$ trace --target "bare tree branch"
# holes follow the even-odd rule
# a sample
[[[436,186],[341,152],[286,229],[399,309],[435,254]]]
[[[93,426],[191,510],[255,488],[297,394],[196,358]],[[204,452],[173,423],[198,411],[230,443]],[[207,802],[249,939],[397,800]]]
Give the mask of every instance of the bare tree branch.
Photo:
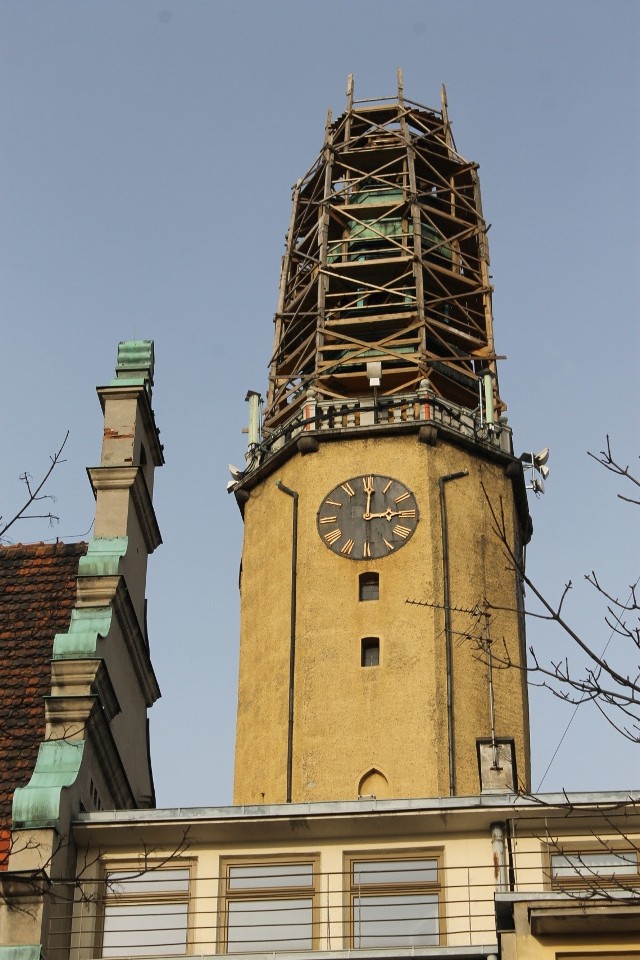
[[[580,673],[573,671],[567,659],[542,664],[533,647],[529,648],[529,663],[525,666],[514,663],[509,655],[504,641],[501,649],[492,652],[494,666],[526,669],[533,684],[548,689],[558,698],[574,705],[593,702],[611,726],[626,739],[640,744],[640,664],[636,664],[633,673],[625,673],[606,655],[607,643],[600,652],[571,626],[563,611],[572,585],[571,580],[566,583],[557,601],[550,600],[526,573],[523,559],[509,541],[502,501],[492,503],[488,491],[482,487],[490,511],[494,532],[501,544],[510,569],[515,573],[540,605],[541,611],[524,610],[525,615],[555,623],[573,642],[587,660]],[[630,585],[628,599],[624,600],[601,584],[594,570],[584,578],[607,603],[603,619],[611,635],[627,642],[634,653],[640,652],[640,621],[637,617],[640,607],[636,583]],[[608,470],[640,487],[640,479],[632,474],[629,466],[624,466],[614,457],[608,435],[605,449],[598,455],[588,454]],[[504,610],[485,600],[487,610]],[[640,502],[626,497],[620,498],[632,503]]]
[[[632,474],[628,465],[623,467],[615,458],[612,454],[609,435],[606,435],[606,450],[602,451],[597,455],[588,451],[589,456],[608,470],[616,475],[627,479],[640,488],[640,479]],[[633,499],[618,493],[618,498],[628,502],[640,505],[640,500]]]
[[[548,868],[545,872],[547,881],[550,887],[580,902],[595,899],[615,900],[630,896],[637,898],[640,894],[638,867],[640,860],[640,845],[631,837],[628,819],[638,813],[638,799],[630,796],[624,802],[598,803],[587,807],[575,805],[566,791],[562,791],[564,798],[564,810],[560,830],[554,829],[554,820],[546,817],[545,810],[557,808],[557,804],[546,800],[539,795],[526,794],[544,816],[544,825],[537,837],[548,854]],[[576,849],[574,844],[566,844],[566,820],[572,821],[573,831],[590,838],[583,849]],[[612,862],[596,867],[591,857],[592,853],[609,854]],[[565,873],[554,871],[552,857],[560,857],[560,868],[568,868]],[[540,816],[533,813],[534,820]]]
[[[41,493],[51,474],[58,465],[66,461],[61,457],[69,435],[68,430],[62,443],[56,452],[50,456],[50,464],[44,476],[36,487],[32,487],[32,476],[25,471],[19,478],[25,483],[28,493],[28,497],[26,501],[13,517],[0,528],[0,542],[9,528],[19,520],[30,519],[48,519],[51,526],[59,521],[59,517],[51,512],[40,514],[31,514],[27,512],[32,505],[45,500],[54,501],[53,495]]]

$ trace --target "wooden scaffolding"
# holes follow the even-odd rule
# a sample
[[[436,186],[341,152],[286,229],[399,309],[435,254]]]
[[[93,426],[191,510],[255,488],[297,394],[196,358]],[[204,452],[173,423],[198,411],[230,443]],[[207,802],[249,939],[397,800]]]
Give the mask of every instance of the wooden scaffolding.
[[[501,410],[495,365],[488,249],[476,164],[463,159],[456,150],[449,121],[444,87],[440,111],[405,100],[400,70],[396,100],[354,101],[352,77],[348,82],[346,112],[334,121],[329,113],[322,152],[312,167],[294,188],[292,215],[282,267],[264,427],[271,429],[290,419],[312,387],[318,400],[342,401],[372,396],[372,362],[382,365],[378,396],[413,393],[425,379],[434,395],[471,410],[478,406],[480,370],[492,371],[495,411]]]

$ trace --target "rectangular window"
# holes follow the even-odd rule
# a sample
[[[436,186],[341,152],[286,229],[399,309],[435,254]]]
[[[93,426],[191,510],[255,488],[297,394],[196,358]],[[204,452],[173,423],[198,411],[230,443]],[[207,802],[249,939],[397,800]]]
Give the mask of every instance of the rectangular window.
[[[186,954],[187,948],[189,891],[189,867],[150,867],[144,870],[120,870],[107,873],[105,879],[104,907],[102,917],[102,957],[160,956]]]
[[[380,661],[380,649],[379,638],[371,637],[361,639],[361,664],[363,667],[378,666]]]
[[[224,952],[233,953],[311,950],[315,945],[314,929],[316,910],[316,885],[317,867],[314,859],[295,860],[266,860],[250,862],[227,861],[223,870],[224,940],[220,945]]]
[[[359,601],[370,601],[379,599],[379,573],[364,573],[359,575]]]
[[[578,885],[583,887],[592,885],[613,884],[618,877],[621,883],[626,883],[630,877],[635,881],[638,877],[638,852],[634,850],[611,849],[613,850],[600,850],[566,851],[550,854],[550,867],[551,879],[554,886]]]
[[[397,856],[373,859],[351,856],[348,861],[348,873],[350,880],[349,935],[348,945],[355,948],[397,947],[438,945],[441,941],[440,918],[440,857],[436,855]]]

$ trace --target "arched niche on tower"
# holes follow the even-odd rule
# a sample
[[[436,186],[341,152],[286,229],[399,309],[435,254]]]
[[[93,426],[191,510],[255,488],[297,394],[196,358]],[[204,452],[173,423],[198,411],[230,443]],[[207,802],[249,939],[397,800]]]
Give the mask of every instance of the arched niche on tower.
[[[360,779],[358,786],[358,796],[363,798],[368,797],[373,797],[377,799],[386,799],[390,797],[390,790],[389,783],[386,776],[379,770],[375,768],[370,768]]]

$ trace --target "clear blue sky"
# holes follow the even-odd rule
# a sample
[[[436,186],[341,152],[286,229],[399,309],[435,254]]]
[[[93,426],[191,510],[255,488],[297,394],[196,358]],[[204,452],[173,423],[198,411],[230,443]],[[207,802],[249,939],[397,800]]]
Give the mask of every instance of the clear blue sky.
[[[326,109],[342,112],[347,73],[354,72],[357,97],[393,96],[396,67],[403,66],[407,97],[437,107],[441,82],[446,83],[456,142],[463,155],[479,162],[485,214],[490,223],[497,350],[505,355],[500,380],[519,450],[552,447],[546,497],[530,503],[536,527],[528,558],[530,572],[555,595],[570,577],[576,586],[566,604],[569,618],[600,649],[610,637],[582,575],[594,567],[621,594],[639,574],[637,514],[615,498],[620,485],[585,456],[609,433],[622,459],[638,462],[639,53],[640,7],[636,0],[485,0],[387,0],[108,0],[1,0],[0,5],[0,302],[2,333],[0,504],[8,514],[23,494],[17,476],[26,468],[37,476],[68,428],[67,461],[51,481],[62,523],[53,531],[34,522],[17,531],[22,540],[87,537],[93,519],[93,500],[84,467],[99,463],[101,419],[94,387],[111,379],[119,339],[154,338],[157,348],[155,407],[168,459],[157,480],[156,507],[164,543],[149,563],[149,625],[154,661],[164,697],[150,713],[158,805],[212,805],[231,799],[238,623],[237,577],[243,528],[234,502],[225,492],[227,461],[242,463],[246,390],[265,388],[281,253],[290,214],[290,185],[310,167],[321,145]],[[624,744],[590,706],[581,707],[544,782],[544,790],[639,787],[638,748]],[[532,696],[534,787],[538,785],[572,712],[545,693]],[[551,628],[533,622],[528,636],[543,657],[562,657],[567,649]],[[638,656],[623,661],[636,671]]]

